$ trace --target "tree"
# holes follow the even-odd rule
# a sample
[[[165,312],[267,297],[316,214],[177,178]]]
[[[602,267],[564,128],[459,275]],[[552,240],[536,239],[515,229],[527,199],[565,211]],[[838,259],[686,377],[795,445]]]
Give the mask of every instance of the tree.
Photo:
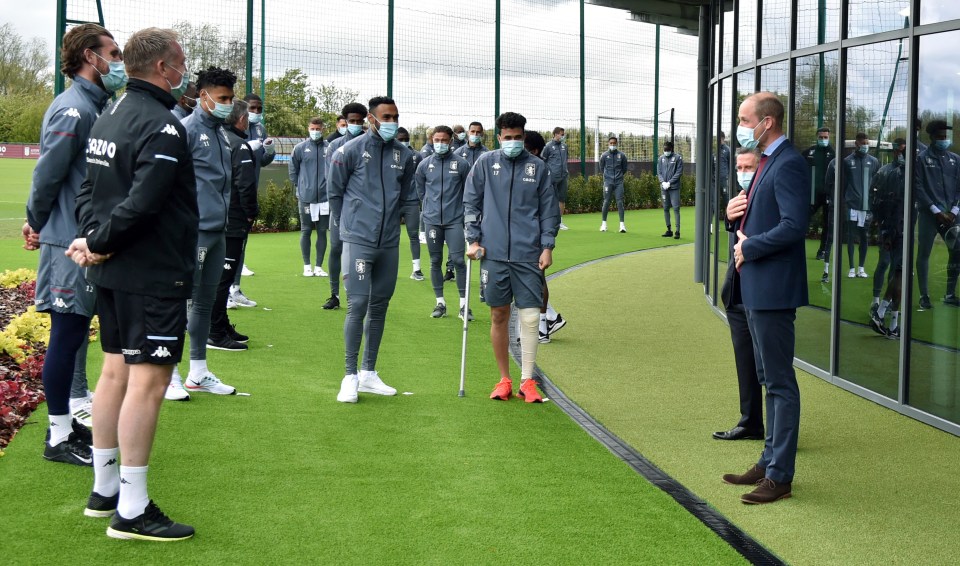
[[[51,76],[47,69],[50,64],[45,42],[39,38],[34,38],[28,41],[23,38],[16,32],[11,23],[7,23],[0,26],[0,95],[49,93]]]
[[[340,89],[334,84],[322,85],[316,90],[316,96],[318,100],[318,106],[321,112],[338,115],[344,106],[349,103],[356,101],[359,93],[348,89]]]
[[[311,91],[306,74],[299,69],[290,69],[281,76],[267,81],[265,91],[265,118],[271,135],[282,137],[304,137],[308,122],[313,117],[321,113],[317,96]],[[329,125],[337,114],[326,113],[325,119]]]
[[[218,25],[208,23],[200,24],[195,26],[187,21],[179,21],[173,24],[173,29],[178,33],[181,45],[184,51],[188,67],[193,74],[212,66],[227,69],[235,73],[239,79],[235,90],[238,94],[244,92],[245,59],[246,49],[245,39],[238,35],[231,37],[224,37]],[[196,80],[195,74],[190,80]]]

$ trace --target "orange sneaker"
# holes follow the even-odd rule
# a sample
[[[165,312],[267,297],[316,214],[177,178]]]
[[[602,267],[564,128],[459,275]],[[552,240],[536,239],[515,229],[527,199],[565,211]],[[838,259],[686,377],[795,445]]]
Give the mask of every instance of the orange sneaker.
[[[528,403],[543,403],[542,398],[537,389],[536,382],[532,379],[528,379],[523,381],[518,391],[517,395],[522,398]]]
[[[512,394],[512,380],[507,377],[503,377],[492,392],[490,397],[491,399],[508,401]]]

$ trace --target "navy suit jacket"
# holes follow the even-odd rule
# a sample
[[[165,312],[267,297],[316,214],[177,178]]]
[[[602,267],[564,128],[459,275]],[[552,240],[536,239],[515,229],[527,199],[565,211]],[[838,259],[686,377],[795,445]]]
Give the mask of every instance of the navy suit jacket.
[[[808,230],[810,173],[804,159],[788,140],[784,140],[767,159],[749,194],[745,227],[738,221],[729,224],[732,230],[741,229],[748,238],[741,247],[745,262],[737,275],[740,298],[745,308],[753,310],[776,310],[796,308],[808,304],[808,293],[804,239]]]

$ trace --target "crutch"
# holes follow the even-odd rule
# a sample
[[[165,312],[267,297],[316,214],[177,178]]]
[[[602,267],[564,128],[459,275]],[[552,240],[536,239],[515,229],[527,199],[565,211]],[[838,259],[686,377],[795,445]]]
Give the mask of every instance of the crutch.
[[[465,301],[464,308],[462,342],[462,349],[460,369],[460,380],[459,397],[465,397],[465,372],[469,316],[470,311],[469,307],[471,292],[471,268],[473,260],[467,255],[466,272]],[[482,247],[477,251],[477,260],[481,260],[483,253]]]

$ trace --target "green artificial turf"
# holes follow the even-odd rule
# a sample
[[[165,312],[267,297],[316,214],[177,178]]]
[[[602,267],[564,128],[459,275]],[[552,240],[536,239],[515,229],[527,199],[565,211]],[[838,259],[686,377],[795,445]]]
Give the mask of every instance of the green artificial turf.
[[[31,177],[36,161],[32,159],[0,159],[0,239],[13,237],[19,235],[25,216],[25,205],[31,182]],[[0,263],[0,268],[4,264]]]
[[[954,495],[960,488],[956,467],[960,457],[960,439],[842,390],[822,380],[798,371],[803,409],[794,498],[764,507],[742,506],[738,497],[747,490],[721,483],[720,476],[727,472],[742,472],[755,462],[763,446],[760,441],[722,442],[711,439],[710,433],[732,427],[739,417],[737,382],[728,328],[704,300],[702,286],[691,281],[692,246],[646,252],[595,264],[554,279],[550,286],[555,305],[570,323],[539,351],[538,364],[563,391],[598,420],[786,561],[797,564],[960,564],[959,521]],[[798,316],[798,341],[805,336]],[[880,339],[883,347],[897,343]]]
[[[493,402],[486,397],[498,378],[488,342],[489,312],[475,303],[476,322],[470,327],[467,396],[458,398],[461,327],[458,318],[430,319],[433,301],[429,283],[409,280],[409,250],[402,235],[400,280],[390,308],[378,369],[386,382],[409,394],[388,398],[363,394],[357,406],[334,401],[343,372],[342,324],[346,310],[327,312],[319,307],[329,294],[327,278],[302,278],[297,234],[253,235],[246,261],[256,272],[242,287],[260,306],[229,313],[240,330],[251,335],[250,352],[208,352],[209,368],[250,397],[194,394],[190,403],[164,402],[151,465],[150,493],[174,519],[195,525],[199,534],[193,541],[168,545],[115,541],[104,536],[107,520],[84,518],[81,511],[92,485],[91,470],[45,462],[41,457],[46,418],[44,407],[37,411],[0,458],[0,518],[4,527],[0,553],[5,563],[61,562],[61,550],[75,563],[169,563],[470,564],[493,563],[564,564],[737,564],[744,560],[702,524],[588,436],[554,405]],[[630,213],[631,234],[597,234],[598,215],[567,218],[573,230],[562,235],[558,261],[568,266],[592,258],[660,243],[657,211]],[[36,255],[21,249],[17,238],[0,239],[0,268],[35,267]],[[88,365],[92,386],[102,357],[93,344]],[[454,288],[446,285],[447,301],[456,302]]]

